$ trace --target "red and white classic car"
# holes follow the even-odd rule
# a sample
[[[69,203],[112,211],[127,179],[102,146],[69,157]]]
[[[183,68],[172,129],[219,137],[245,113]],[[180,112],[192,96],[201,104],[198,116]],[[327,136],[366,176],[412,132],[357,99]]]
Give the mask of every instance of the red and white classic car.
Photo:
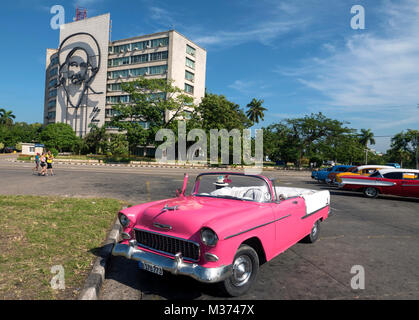
[[[369,176],[341,176],[340,179],[339,188],[349,190],[362,191],[366,197],[375,198],[380,194],[401,196],[408,197],[419,197],[419,170],[409,169],[399,169],[394,168],[390,169],[382,169],[377,171]]]
[[[319,224],[329,216],[330,194],[327,190],[323,191],[277,186],[274,180],[270,180],[263,176],[237,173],[205,173],[197,177],[191,195],[186,196],[187,174],[182,189],[175,198],[146,203],[122,210],[119,214],[119,219],[123,229],[122,240],[114,246],[112,254],[139,261],[140,268],[161,275],[165,272],[190,276],[199,281],[207,283],[220,283],[222,288],[231,296],[242,295],[250,288],[256,277],[260,264],[270,260],[301,240],[308,242],[315,242],[319,235]]]

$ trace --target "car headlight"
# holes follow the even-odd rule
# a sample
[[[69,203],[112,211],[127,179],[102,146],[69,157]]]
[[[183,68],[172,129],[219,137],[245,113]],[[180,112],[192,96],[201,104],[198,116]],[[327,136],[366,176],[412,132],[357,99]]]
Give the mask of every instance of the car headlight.
[[[217,246],[216,245],[218,241],[218,237],[216,233],[212,230],[208,228],[203,228],[201,231],[201,239],[204,244],[211,247]]]
[[[128,217],[121,213],[119,215],[119,220],[122,226],[125,228],[129,226],[131,222],[128,218]]]

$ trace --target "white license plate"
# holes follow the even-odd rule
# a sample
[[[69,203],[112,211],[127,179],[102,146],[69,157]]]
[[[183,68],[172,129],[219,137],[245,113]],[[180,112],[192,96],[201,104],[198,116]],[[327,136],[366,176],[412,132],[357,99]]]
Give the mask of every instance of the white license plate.
[[[163,271],[162,267],[158,266],[148,263],[140,262],[139,265],[141,269],[151,272],[155,274],[161,275],[161,276],[163,275]]]

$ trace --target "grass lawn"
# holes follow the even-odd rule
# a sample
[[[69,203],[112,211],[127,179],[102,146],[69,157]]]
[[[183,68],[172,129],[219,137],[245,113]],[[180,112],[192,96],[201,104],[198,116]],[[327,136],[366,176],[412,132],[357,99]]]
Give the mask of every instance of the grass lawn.
[[[97,249],[101,247],[116,218],[118,212],[125,203],[112,199],[74,198],[27,196],[6,196],[0,195],[0,300],[9,299],[75,299],[83,287],[86,277],[92,266],[96,256]],[[56,274],[51,272],[51,268],[57,265],[63,265],[65,272],[65,290],[53,290],[50,285],[51,281]]]

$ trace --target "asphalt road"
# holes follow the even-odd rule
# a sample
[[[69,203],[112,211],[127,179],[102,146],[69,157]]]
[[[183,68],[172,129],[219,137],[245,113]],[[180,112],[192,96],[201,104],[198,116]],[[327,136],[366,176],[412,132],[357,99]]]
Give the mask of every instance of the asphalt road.
[[[419,199],[412,199],[393,197],[380,197],[376,199],[368,199],[359,194],[331,189],[332,199],[332,216],[322,223],[319,240],[313,244],[297,244],[261,267],[256,284],[249,293],[239,298],[248,300],[285,299],[419,299],[419,205]],[[56,176],[42,177],[31,174],[31,164],[13,163],[0,159],[0,194],[21,194],[108,197],[123,199],[133,204],[172,197],[183,181],[183,170],[175,169],[109,167],[56,165]],[[201,284],[187,277],[177,277],[169,275],[162,277],[139,270],[136,263],[119,257],[113,257],[101,294],[101,299],[157,300],[162,299],[229,299],[219,294],[218,286]],[[312,181],[307,173],[289,173],[268,171],[266,175],[279,177],[283,185],[319,189],[328,188]],[[365,272],[365,289],[355,290],[351,288],[351,269],[355,266],[362,266]],[[190,170],[191,180],[200,171]]]

